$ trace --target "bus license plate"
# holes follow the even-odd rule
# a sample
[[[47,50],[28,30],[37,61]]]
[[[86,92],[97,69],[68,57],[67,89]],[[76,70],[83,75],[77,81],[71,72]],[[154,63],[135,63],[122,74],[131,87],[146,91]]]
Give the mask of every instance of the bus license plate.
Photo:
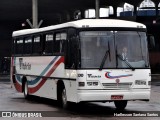
[[[111,100],[123,100],[123,95],[111,95]]]

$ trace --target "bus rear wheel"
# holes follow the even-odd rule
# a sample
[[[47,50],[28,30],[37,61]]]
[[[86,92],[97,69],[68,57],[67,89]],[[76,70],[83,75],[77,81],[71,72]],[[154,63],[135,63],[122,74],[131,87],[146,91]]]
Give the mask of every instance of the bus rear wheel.
[[[115,107],[116,105],[117,110],[124,110],[127,105],[127,102],[129,102],[125,100],[122,100],[118,101],[114,101]]]
[[[25,80],[23,90],[25,100],[26,99],[30,98],[29,97],[28,86],[27,80],[26,82]]]

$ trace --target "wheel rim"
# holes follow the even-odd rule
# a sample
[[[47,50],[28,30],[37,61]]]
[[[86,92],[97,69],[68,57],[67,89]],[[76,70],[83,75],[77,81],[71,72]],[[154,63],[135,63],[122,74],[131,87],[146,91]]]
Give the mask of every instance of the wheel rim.
[[[63,89],[62,94],[62,104],[65,105],[67,104],[67,100],[66,91],[67,90]]]
[[[28,93],[28,86],[26,81],[25,83],[25,86],[24,93],[26,97]]]

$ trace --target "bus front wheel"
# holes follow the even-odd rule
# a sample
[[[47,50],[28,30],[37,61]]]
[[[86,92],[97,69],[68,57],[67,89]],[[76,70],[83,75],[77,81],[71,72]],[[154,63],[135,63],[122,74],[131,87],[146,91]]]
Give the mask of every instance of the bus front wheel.
[[[118,101],[114,101],[115,107],[116,105],[117,110],[124,110],[127,105],[127,102],[129,102],[125,100],[122,100]]]
[[[68,108],[68,104],[69,104],[67,100],[67,98],[66,89],[64,88],[62,89],[61,98],[62,106],[65,110],[66,109]]]

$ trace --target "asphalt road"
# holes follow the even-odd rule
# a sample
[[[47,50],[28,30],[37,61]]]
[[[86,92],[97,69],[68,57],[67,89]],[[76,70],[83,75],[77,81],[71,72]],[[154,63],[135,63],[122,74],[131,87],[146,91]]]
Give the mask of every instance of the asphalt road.
[[[22,118],[21,116],[25,117],[26,113],[28,117],[28,113],[30,116],[29,120],[51,120],[49,119],[61,120],[106,120],[104,119],[111,120],[122,120],[126,119],[143,120],[159,120],[160,118],[160,82],[154,81],[152,84],[151,98],[149,102],[139,101],[129,101],[127,106],[124,112],[118,111],[115,108],[114,104],[112,103],[88,103],[79,105],[73,104],[72,105],[69,110],[65,110],[58,106],[56,101],[42,98],[38,97],[33,97],[28,100],[24,99],[23,95],[22,93],[18,93],[12,88],[11,87],[9,80],[5,79],[0,79],[0,109],[1,113],[0,114],[2,114],[2,112],[10,112],[15,113],[14,117],[10,118],[8,117],[4,118],[0,117],[0,120],[12,120],[25,119],[27,118]],[[38,117],[42,116],[42,118],[32,118],[32,114],[31,116],[30,113],[34,112]],[[155,113],[150,116],[152,117],[140,117],[140,115],[149,115],[146,113]],[[122,113],[126,115],[132,115],[132,117],[119,117],[118,115],[123,115],[119,113]],[[20,113],[18,118],[16,117],[17,113],[15,112]],[[157,116],[157,113],[159,117],[153,117],[153,115]],[[139,115],[136,118],[135,115]],[[134,113],[134,118],[133,116]],[[53,117],[48,117],[51,116]]]

